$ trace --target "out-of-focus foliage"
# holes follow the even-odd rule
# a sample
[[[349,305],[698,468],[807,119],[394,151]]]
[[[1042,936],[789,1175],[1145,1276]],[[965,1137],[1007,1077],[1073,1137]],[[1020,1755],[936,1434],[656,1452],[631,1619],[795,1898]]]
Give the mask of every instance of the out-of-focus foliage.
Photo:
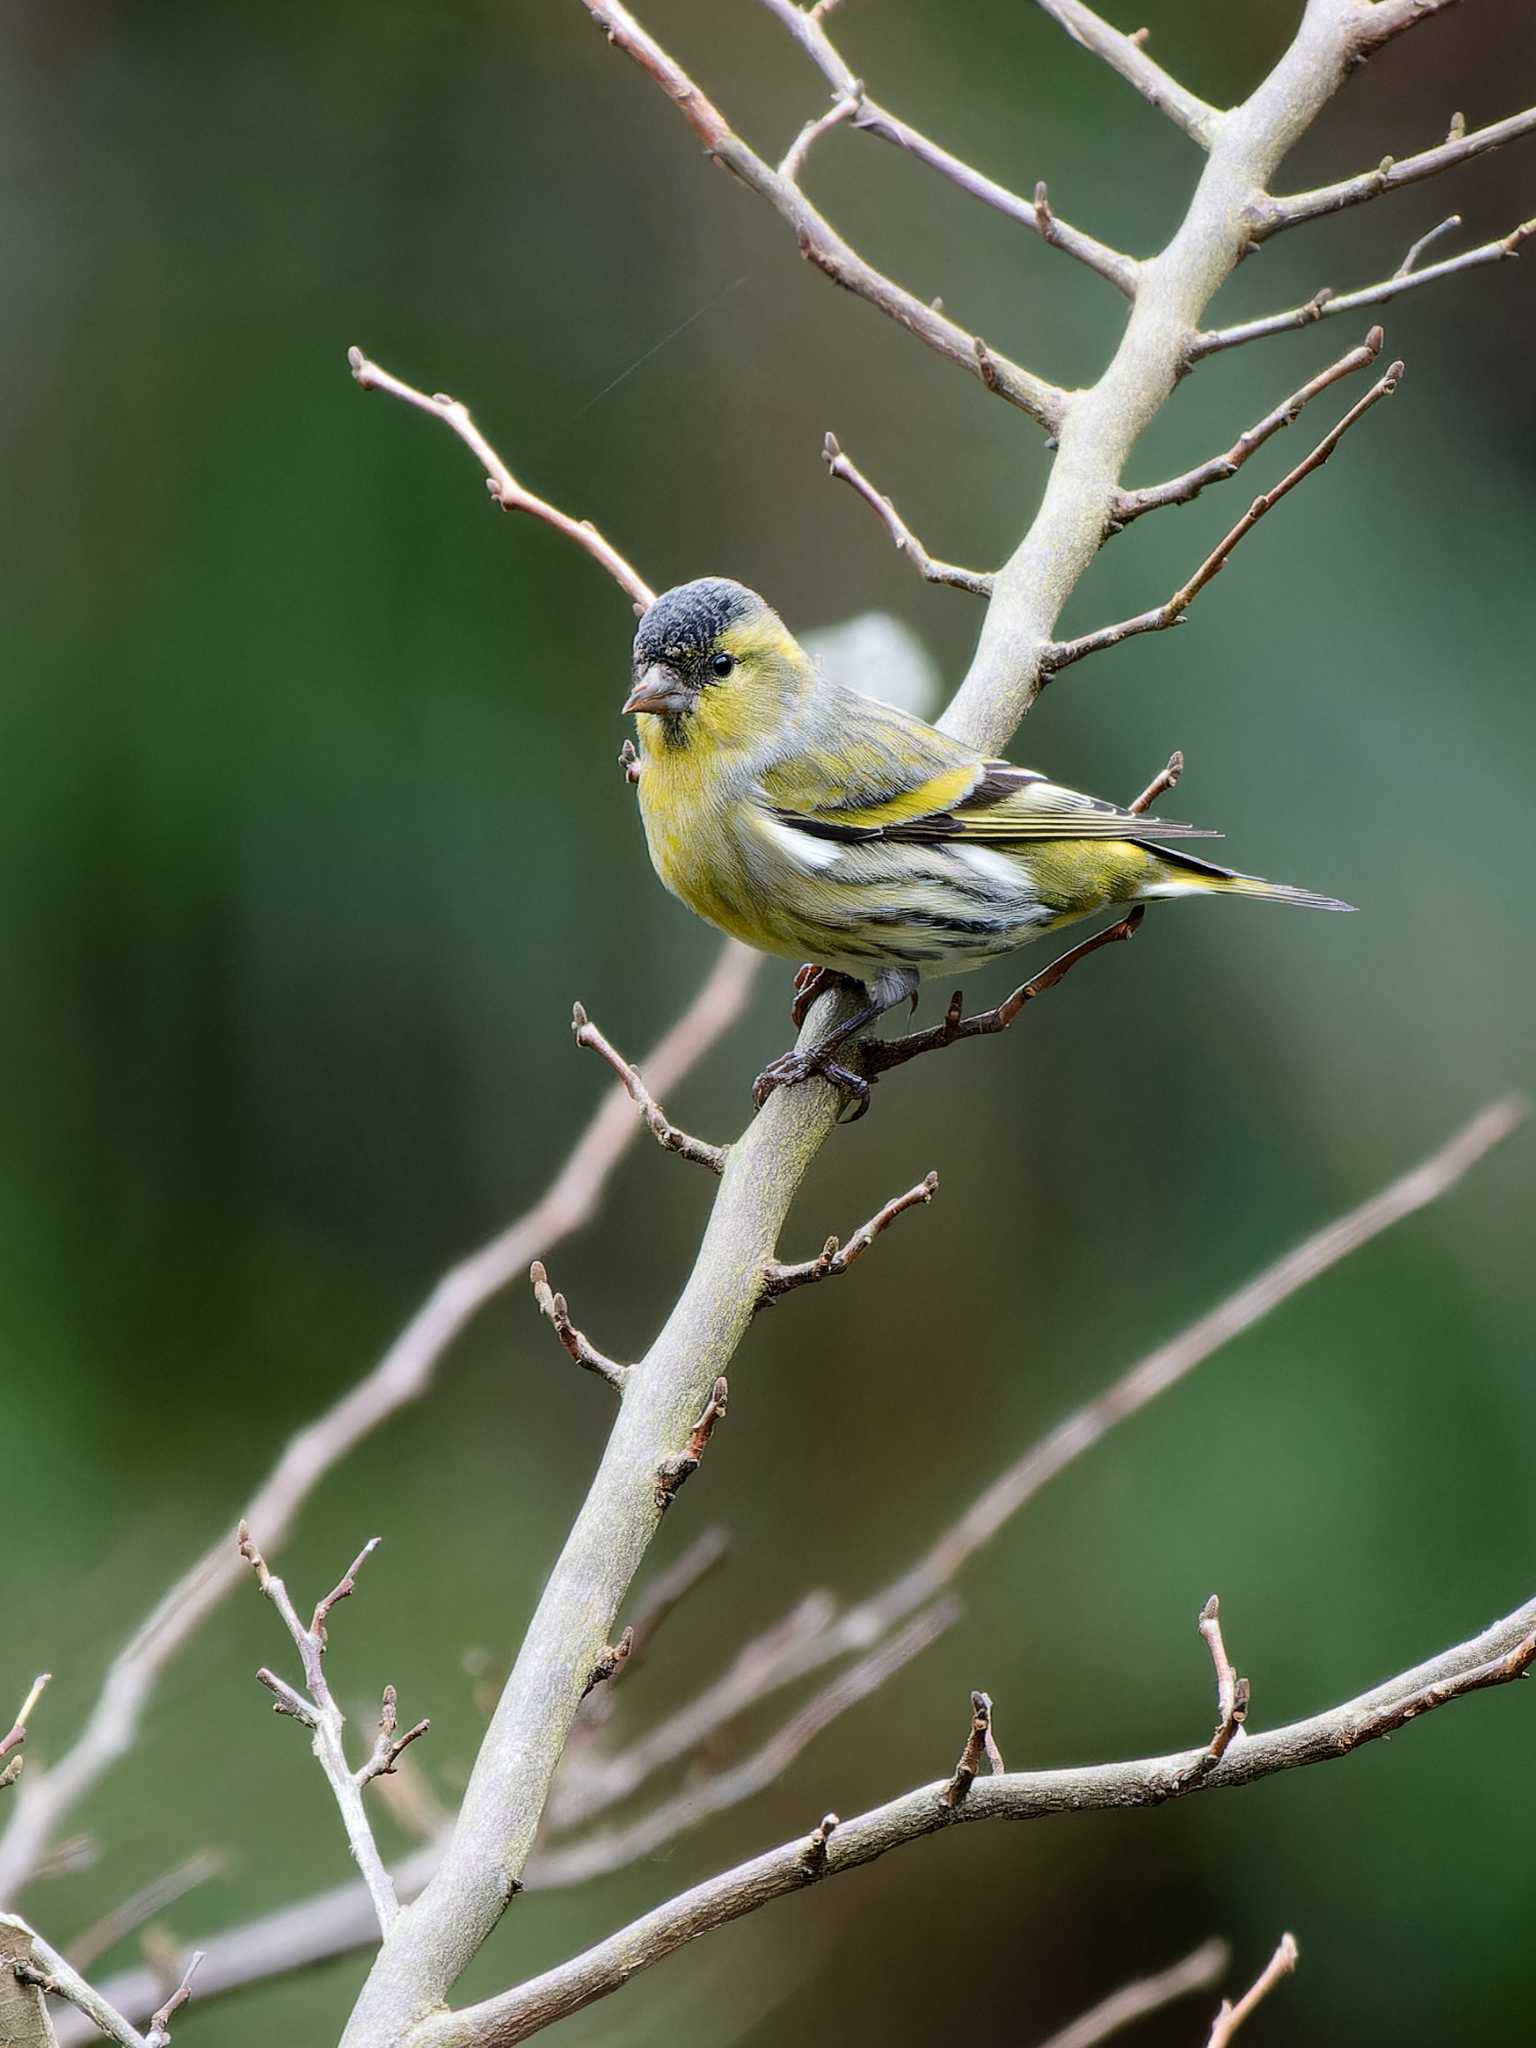
[[[702,159],[682,122],[567,1],[247,7],[58,0],[8,15],[0,64],[6,256],[0,855],[0,1297],[8,1612],[3,1700],[52,1667],[31,1767],[68,1740],[110,1651],[182,1561],[234,1516],[285,1433],[353,1379],[450,1258],[531,1199],[587,1113],[601,1077],[568,1042],[573,996],[637,1051],[680,1006],[715,945],[653,882],[616,754],[631,619],[621,597],[558,537],[490,513],[472,463],[442,430],[349,383],[345,345],[466,398],[528,482],[603,524],[657,585],[712,571],[755,582],[802,627],[893,610],[958,678],[980,611],[918,582],[817,456],[833,427],[940,554],[991,563],[1022,531],[1050,461],[1036,431],[801,264],[782,225]],[[856,1594],[884,1578],[1013,1450],[1301,1232],[1397,1170],[1495,1091],[1531,1082],[1533,395],[1528,261],[1408,298],[1385,315],[1407,384],[1243,550],[1179,633],[1137,641],[1058,682],[1014,750],[1073,784],[1128,797],[1180,744],[1183,812],[1226,828],[1233,861],[1352,898],[1353,920],[1175,907],[1032,1013],[1015,1036],[904,1072],[826,1153],[788,1233],[793,1255],[937,1165],[944,1195],[846,1280],[765,1318],[737,1362],[729,1426],[658,1550],[723,1516],[737,1546],[625,1699],[635,1724],[683,1694],[808,1585]],[[723,1862],[949,1767],[983,1683],[1012,1763],[1133,1754],[1199,1738],[1213,1717],[1196,1610],[1218,1588],[1260,1726],[1319,1707],[1461,1635],[1530,1592],[1536,1402],[1529,1137],[1110,1439],[966,1574],[961,1626],[811,1750],[776,1792],[587,1893],[522,1901],[472,1976],[479,1991],[557,1957]],[[1491,2040],[1527,2024],[1532,1702],[1514,1690],[1473,1702],[1349,1763],[1214,1800],[936,1841],[712,1939],[567,2028],[570,2042],[1031,2041],[1117,1982],[1222,1931],[1255,1969],[1283,1925],[1302,1939],[1303,1973],[1263,2017],[1271,2039]],[[375,1529],[388,1541],[334,1631],[335,1683],[362,1702],[388,1677],[435,1731],[417,1755],[451,1796],[477,1740],[466,1650],[506,1659],[600,1446],[606,1403],[518,1298],[484,1317],[423,1409],[402,1417],[329,1483],[282,1560],[297,1589],[319,1588]],[[197,1846],[228,1848],[230,1871],[170,1915],[188,1938],[345,1874],[345,1845],[301,1738],[271,1719],[250,1671],[284,1649],[255,1594],[224,1609],[156,1697],[142,1748],[81,1815],[101,1858],[27,1901],[56,1942]],[[1172,230],[1199,160],[1132,92],[1015,0],[867,0],[836,17],[850,59],[879,95],[1001,177],[1136,252]],[[847,129],[818,147],[810,187],[870,256],[1054,378],[1094,376],[1123,316],[1107,286]],[[1357,77],[1290,168],[1312,183],[1508,112],[1536,95],[1536,37],[1521,9],[1484,4],[1416,32]],[[1453,205],[1482,240],[1536,209],[1529,147],[1273,244],[1222,297],[1234,317],[1380,276]],[[709,1188],[647,1149],[554,1274],[610,1351],[640,1351],[688,1270]],[[822,103],[821,83],[749,0],[657,0],[648,17],[770,152]],[[1206,456],[1363,332],[1361,318],[1219,357],[1181,388],[1137,456],[1135,482]],[[1162,597],[1325,412],[1218,495],[1136,526],[1085,580],[1067,624],[1081,630]],[[1155,49],[1212,99],[1237,96],[1276,54],[1295,11],[1151,0]],[[186,2046],[331,2039],[360,1973],[356,1962],[182,2020]],[[754,1014],[672,1107],[711,1135],[742,1120],[748,1078],[784,1041],[785,973],[771,970]],[[1189,2012],[1144,2027],[1147,2043],[1195,2038]]]

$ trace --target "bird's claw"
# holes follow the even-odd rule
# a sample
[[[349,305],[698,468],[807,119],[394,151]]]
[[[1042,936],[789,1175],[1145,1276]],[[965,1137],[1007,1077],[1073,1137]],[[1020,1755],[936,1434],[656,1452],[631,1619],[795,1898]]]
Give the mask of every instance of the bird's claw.
[[[811,1008],[820,996],[846,984],[848,979],[839,971],[807,962],[797,970],[793,984],[795,991],[790,1010],[791,1021],[797,1031],[801,1029]]]
[[[870,1103],[870,1082],[834,1057],[833,1052],[822,1048],[813,1047],[805,1051],[794,1049],[772,1061],[757,1077],[752,1092],[755,1107],[760,1110],[773,1092],[779,1087],[797,1085],[811,1078],[822,1078],[854,1099],[858,1106],[847,1121],[852,1122],[866,1114]]]

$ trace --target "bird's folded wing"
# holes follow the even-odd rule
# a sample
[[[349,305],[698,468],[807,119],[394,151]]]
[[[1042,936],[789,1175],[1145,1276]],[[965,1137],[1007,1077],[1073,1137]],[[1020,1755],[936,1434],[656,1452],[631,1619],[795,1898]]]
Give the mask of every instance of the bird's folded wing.
[[[769,806],[781,821],[818,837],[848,841],[930,841],[959,839],[978,844],[1052,838],[1117,838],[1138,840],[1222,836],[1190,824],[1133,813],[1113,804],[1057,785],[1038,773],[1001,762],[978,762],[969,757],[929,775],[902,774],[907,764],[893,760],[889,787],[872,789],[870,775],[834,781],[835,756],[822,763],[801,755],[764,775],[761,788]]]

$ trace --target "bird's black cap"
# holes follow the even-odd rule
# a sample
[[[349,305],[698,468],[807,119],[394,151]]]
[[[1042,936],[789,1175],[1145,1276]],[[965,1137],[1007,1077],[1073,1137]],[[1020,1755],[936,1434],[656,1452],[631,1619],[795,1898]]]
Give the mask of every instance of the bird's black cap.
[[[708,652],[729,626],[764,611],[765,603],[757,594],[728,578],[703,578],[661,593],[639,622],[633,651],[637,665],[663,664],[675,667]]]

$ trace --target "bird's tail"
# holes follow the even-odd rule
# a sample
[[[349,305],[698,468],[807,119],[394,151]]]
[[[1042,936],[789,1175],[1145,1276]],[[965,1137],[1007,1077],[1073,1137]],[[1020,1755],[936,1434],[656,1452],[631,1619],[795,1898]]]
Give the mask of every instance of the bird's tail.
[[[1227,869],[1189,854],[1159,846],[1148,846],[1146,850],[1155,856],[1163,872],[1160,879],[1150,882],[1140,893],[1148,899],[1212,892],[1303,907],[1342,912],[1354,911],[1356,906],[1320,893]]]

